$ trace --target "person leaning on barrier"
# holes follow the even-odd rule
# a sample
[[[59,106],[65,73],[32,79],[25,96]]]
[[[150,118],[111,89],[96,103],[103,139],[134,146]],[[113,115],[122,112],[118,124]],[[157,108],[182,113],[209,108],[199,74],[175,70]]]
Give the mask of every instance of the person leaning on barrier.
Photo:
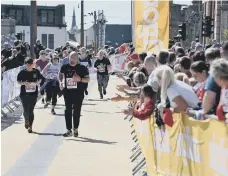
[[[197,96],[194,92],[191,86],[190,86],[185,83],[175,79],[173,70],[168,66],[164,65],[159,67],[155,69],[155,74],[157,78],[159,86],[160,86],[161,92],[160,97],[161,95],[161,107],[165,105],[167,101],[167,96],[170,102],[170,105],[174,112],[185,112],[189,108],[195,108],[199,106],[199,102],[200,102]]]
[[[38,95],[38,87],[40,84],[43,77],[38,69],[33,68],[33,59],[29,58],[26,58],[25,61],[26,69],[20,71],[17,77],[17,81],[20,86],[21,84],[20,96],[23,108],[25,121],[25,128],[29,130],[27,131],[30,133],[32,133],[32,127],[34,119],[34,107],[35,107]]]
[[[222,88],[221,90],[220,101],[219,105],[217,109],[217,115],[220,120],[223,120],[228,119],[228,61],[225,59],[219,59],[213,62],[212,63],[210,68],[210,72],[213,76],[217,84]]]

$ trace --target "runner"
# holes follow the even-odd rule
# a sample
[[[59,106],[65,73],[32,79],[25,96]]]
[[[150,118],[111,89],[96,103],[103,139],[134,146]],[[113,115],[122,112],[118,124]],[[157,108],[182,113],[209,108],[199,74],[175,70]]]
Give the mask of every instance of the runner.
[[[35,68],[36,68],[41,72],[42,72],[46,65],[50,62],[48,60],[47,54],[43,49],[42,51],[41,49],[39,58],[35,63]],[[45,103],[44,98],[44,90],[42,90],[41,93],[42,98],[42,102],[43,104]],[[41,83],[40,87],[41,86],[43,85],[45,81],[43,79]]]
[[[17,80],[18,82],[21,86],[20,96],[23,107],[25,122],[25,128],[28,129],[28,133],[32,133],[32,127],[34,119],[34,108],[36,104],[38,93],[38,86],[40,85],[42,78],[42,76],[39,70],[34,68],[33,67],[33,60],[27,57],[25,61],[26,67],[27,68],[21,71],[20,71],[17,77]]]
[[[92,64],[90,59],[86,53],[86,49],[84,47],[80,49],[80,55],[79,60],[80,64],[85,66],[85,68],[86,66],[89,72],[89,68],[92,67]],[[88,84],[86,84],[85,87],[85,94],[88,95],[88,90],[87,92]]]
[[[51,112],[54,116],[56,114],[54,110],[57,102],[57,97],[59,90],[60,92],[59,85],[58,74],[60,70],[60,67],[59,58],[57,54],[53,54],[53,59],[51,59],[51,62],[43,69],[42,74],[46,79],[45,83],[44,83],[46,91],[46,103],[44,106],[44,108],[47,108],[50,103],[51,99],[52,101],[52,107]]]
[[[78,63],[78,54],[75,52],[71,52],[70,56],[69,57],[70,62],[69,63],[62,66],[59,74],[60,86],[63,91],[64,99],[66,108],[65,111],[65,117],[67,132],[62,136],[67,137],[72,136],[72,108],[73,110],[73,121],[74,127],[73,129],[74,137],[78,137],[78,129],[80,121],[80,117],[82,104],[84,97],[84,86],[90,81],[88,69],[84,66]]]
[[[100,99],[103,99],[103,94],[106,95],[106,89],[108,85],[109,79],[108,67],[112,66],[111,65],[110,61],[106,57],[105,53],[107,53],[103,50],[100,50],[98,54],[99,58],[100,59],[97,59],[94,65],[95,68],[97,68],[97,76],[98,86],[98,90],[100,94]]]

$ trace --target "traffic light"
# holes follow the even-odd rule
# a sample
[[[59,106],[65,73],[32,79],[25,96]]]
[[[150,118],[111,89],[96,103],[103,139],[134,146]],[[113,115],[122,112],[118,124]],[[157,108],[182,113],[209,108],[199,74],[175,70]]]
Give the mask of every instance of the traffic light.
[[[214,20],[209,16],[207,16],[203,19],[202,26],[202,35],[206,37],[211,37],[211,35],[213,32],[212,28],[215,26],[212,24]]]
[[[178,25],[178,28],[180,28],[180,30],[178,30],[178,32],[181,36],[182,40],[185,41],[186,39],[186,23],[182,23],[181,25]]]

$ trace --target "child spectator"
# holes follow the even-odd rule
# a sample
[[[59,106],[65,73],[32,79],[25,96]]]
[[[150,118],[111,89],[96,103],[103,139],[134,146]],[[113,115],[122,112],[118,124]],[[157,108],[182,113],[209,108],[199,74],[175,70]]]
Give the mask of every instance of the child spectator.
[[[141,89],[140,97],[138,101],[135,105],[135,106],[129,109],[122,111],[127,115],[132,115],[136,118],[140,119],[141,120],[145,120],[151,117],[152,114],[155,108],[156,96],[156,94],[150,86],[146,84]]]
[[[192,77],[199,82],[194,87],[194,89],[195,91],[201,103],[202,103],[204,94],[205,92],[205,87],[206,81],[209,75],[208,73],[209,69],[208,65],[205,62],[201,61],[196,61],[198,62],[194,62],[191,66],[191,69]]]

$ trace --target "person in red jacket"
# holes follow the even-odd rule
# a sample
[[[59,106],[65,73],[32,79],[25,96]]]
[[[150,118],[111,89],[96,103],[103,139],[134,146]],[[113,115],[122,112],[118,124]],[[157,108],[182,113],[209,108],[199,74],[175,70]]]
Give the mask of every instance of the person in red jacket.
[[[139,101],[134,105],[136,106],[129,109],[125,110],[124,109],[123,112],[125,115],[132,115],[136,118],[141,119],[139,120],[144,120],[149,119],[152,114],[155,108],[156,98],[156,94],[153,90],[152,87],[146,84],[141,88],[140,98]]]

